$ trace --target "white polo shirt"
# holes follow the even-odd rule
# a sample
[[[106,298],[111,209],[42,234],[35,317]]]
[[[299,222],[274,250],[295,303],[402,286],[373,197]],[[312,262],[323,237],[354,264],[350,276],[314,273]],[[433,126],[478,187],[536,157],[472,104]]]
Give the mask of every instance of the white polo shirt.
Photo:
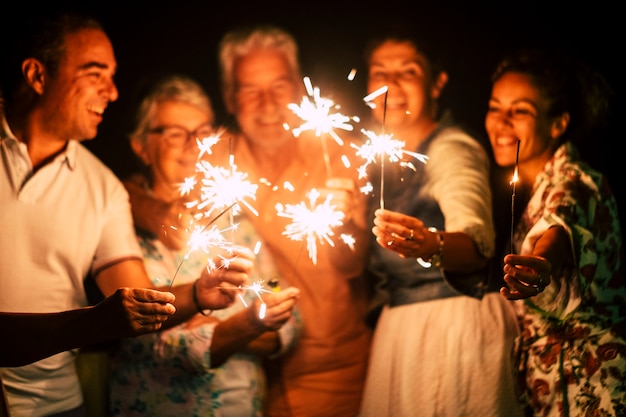
[[[54,312],[86,306],[86,296],[82,282],[89,273],[126,258],[142,258],[134,232],[128,194],[116,175],[78,141],[70,140],[66,151],[34,173],[25,144],[16,141],[3,117],[0,134],[0,311],[13,312]],[[6,387],[12,417],[30,416],[37,417],[71,409],[81,405],[82,397],[74,366],[75,351],[61,353],[27,366],[3,369],[3,381]],[[1,343],[12,343],[9,339]]]

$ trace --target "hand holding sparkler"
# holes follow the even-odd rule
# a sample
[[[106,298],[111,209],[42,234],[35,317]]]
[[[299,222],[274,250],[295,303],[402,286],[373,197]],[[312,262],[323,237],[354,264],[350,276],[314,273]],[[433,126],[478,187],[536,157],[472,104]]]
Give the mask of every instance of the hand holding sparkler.
[[[258,328],[263,331],[277,330],[284,325],[291,316],[294,308],[296,305],[300,295],[300,290],[294,287],[290,287],[278,292],[271,291],[263,291],[263,297],[258,299],[247,308],[247,317],[251,325]],[[259,314],[262,307],[264,310],[264,315]]]
[[[437,251],[438,245],[438,240],[434,233],[428,231],[423,222],[417,218],[405,214],[384,209],[377,209],[375,212],[374,226],[372,230],[378,244],[383,247],[398,253],[401,258],[420,258],[425,259],[429,258]]]
[[[550,261],[544,257],[531,255],[519,255],[509,254],[504,257],[505,264],[503,268],[505,285],[500,289],[500,293],[506,298],[510,300],[516,300],[529,298],[540,294],[551,282],[552,265]],[[566,245],[569,245],[569,241],[566,237]]]
[[[240,352],[261,356],[265,356],[276,353],[280,348],[280,340],[274,332],[280,329],[292,316],[301,292],[293,287],[277,293],[261,289],[265,302],[258,298],[245,309],[239,311],[227,318],[220,320],[213,316],[208,317],[197,315],[185,323],[185,327],[193,328],[210,323],[217,323],[214,330],[210,352],[212,366],[220,366],[234,354]],[[265,306],[265,314],[261,319],[260,314],[261,306]]]
[[[249,249],[241,247],[237,247],[230,250],[228,257],[224,256],[218,256],[214,257],[210,265],[203,271],[201,276],[194,285],[194,291],[195,301],[199,310],[209,309],[213,310],[227,307],[232,303],[242,287],[248,284],[249,280],[249,276],[254,266],[254,256]]]

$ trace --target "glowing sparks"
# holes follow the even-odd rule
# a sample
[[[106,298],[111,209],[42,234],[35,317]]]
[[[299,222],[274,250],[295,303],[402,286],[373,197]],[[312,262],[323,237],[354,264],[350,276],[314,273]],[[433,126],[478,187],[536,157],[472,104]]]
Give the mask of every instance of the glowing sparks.
[[[392,134],[382,134],[378,135],[374,132],[363,129],[361,131],[369,139],[362,145],[350,144],[357,150],[356,155],[365,159],[365,161],[357,170],[359,174],[359,179],[367,177],[367,167],[378,159],[380,162],[381,175],[380,190],[380,207],[384,208],[383,188],[384,180],[384,162],[386,157],[391,163],[400,163],[401,166],[407,166],[415,169],[413,164],[404,160],[404,156],[410,156],[426,164],[428,158],[425,154],[404,150],[405,142],[394,138]]]
[[[372,102],[375,98],[379,96],[388,92],[388,86],[383,86],[374,91],[363,98],[364,102],[369,106],[373,108],[375,106]]]
[[[199,153],[198,158],[201,158],[205,154],[212,154],[212,147],[217,143],[218,143],[224,130],[219,130],[212,135],[208,137],[200,139],[196,139],[197,145],[198,145]]]
[[[356,242],[355,238],[351,235],[347,234],[341,234],[340,237],[341,239],[350,249],[354,250],[355,248],[355,246],[354,246]]]
[[[512,186],[511,211],[511,226],[510,235],[511,253],[514,253],[514,231],[515,209],[514,207],[516,190],[516,185],[518,181],[518,165],[520,144],[520,140],[518,138],[517,145],[516,156],[514,172],[512,179],[510,183]]]
[[[189,195],[192,190],[196,187],[197,183],[197,181],[195,177],[190,177],[185,179],[183,183],[179,185],[179,191],[181,195],[182,196]]]
[[[366,135],[368,139],[364,144],[359,146],[352,144],[353,147],[357,149],[356,155],[365,159],[364,163],[359,169],[360,177],[365,174],[367,166],[374,162],[379,158],[386,156],[390,162],[394,163],[402,161],[405,155],[413,157],[423,163],[427,163],[428,157],[420,153],[408,151],[403,149],[405,142],[394,138],[392,134],[386,134],[378,135],[374,132],[362,129],[362,133]],[[411,164],[402,162],[407,166],[411,166]]]
[[[284,205],[280,204],[276,206],[278,216],[292,219],[292,223],[287,226],[283,234],[293,240],[299,241],[305,239],[309,256],[313,263],[317,265],[317,241],[326,242],[334,248],[334,243],[331,238],[334,235],[333,228],[339,226],[343,225],[343,220],[345,216],[343,212],[335,210],[335,206],[331,204],[332,196],[330,193],[322,204],[315,204],[321,193],[314,189],[306,195],[309,198],[308,205],[306,201],[295,205],[288,204]]]
[[[332,113],[331,111],[340,108],[330,99],[321,97],[319,88],[312,86],[309,78],[305,76],[304,80],[308,95],[304,97],[299,105],[292,103],[287,106],[305,122],[292,131],[297,138],[303,131],[311,130],[319,137],[323,134],[329,134],[341,147],[344,141],[336,134],[335,129],[342,129],[348,131],[352,131],[353,127],[349,122],[355,119],[339,113]]]
[[[212,165],[206,161],[199,161],[197,165],[197,172],[202,173],[204,177],[201,179],[200,194],[201,194],[200,201],[195,202],[196,206],[199,210],[203,210],[209,207],[207,217],[215,210],[233,205],[233,215],[238,214],[241,210],[240,204],[245,205],[253,214],[258,215],[256,209],[245,200],[250,199],[255,200],[258,185],[254,184],[247,180],[247,174],[236,170],[234,166],[230,169],[225,168]]]
[[[252,291],[257,297],[261,302],[258,315],[261,320],[265,318],[267,306],[262,297],[260,293],[272,293],[272,291],[265,289],[264,285],[264,280],[261,279],[255,282],[250,285],[237,287],[236,289],[242,291]],[[238,296],[243,305],[247,308],[249,306],[240,292]]]
[[[188,252],[184,259],[187,259],[192,252],[200,250],[208,254],[210,248],[218,248],[225,249],[230,247],[232,245],[223,237],[222,233],[230,229],[238,227],[235,225],[223,230],[218,229],[215,225],[205,226],[195,225],[192,230],[187,243]]]
[[[208,254],[211,247],[227,249],[231,247],[231,243],[226,241],[222,235],[225,230],[220,230],[212,224],[231,208],[232,206],[225,209],[215,217],[207,224],[203,226],[195,225],[192,230],[189,238],[187,242],[188,251],[187,252],[179,264],[170,282],[169,289],[173,286],[174,281],[184,261],[189,258],[189,257],[193,251],[200,250]],[[233,225],[228,229],[236,229],[237,225]],[[211,265],[211,261],[209,261],[209,265]]]

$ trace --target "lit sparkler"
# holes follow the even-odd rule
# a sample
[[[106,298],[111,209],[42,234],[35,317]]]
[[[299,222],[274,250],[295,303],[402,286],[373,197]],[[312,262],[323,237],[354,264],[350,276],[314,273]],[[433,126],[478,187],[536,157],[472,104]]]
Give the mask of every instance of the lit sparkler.
[[[363,178],[366,174],[368,166],[380,158],[381,164],[381,177],[383,169],[382,163],[386,158],[389,162],[394,163],[400,162],[401,165],[414,169],[416,168],[412,163],[403,161],[403,156],[410,156],[423,163],[427,163],[429,157],[420,153],[409,151],[404,149],[405,142],[394,138],[392,134],[382,134],[378,135],[372,131],[362,129],[361,131],[369,139],[362,145],[350,144],[357,150],[356,155],[365,159],[365,162],[358,168],[359,174],[359,178]],[[380,208],[384,208],[383,189],[383,181],[381,180]]]
[[[287,106],[305,122],[297,128],[293,129],[294,134],[298,137],[301,132],[308,130],[315,131],[316,136],[320,136],[323,134],[329,134],[341,147],[344,141],[336,134],[335,129],[341,129],[349,131],[353,131],[353,126],[347,122],[356,119],[344,115],[340,113],[331,113],[331,110],[340,108],[330,99],[321,97],[319,87],[313,87],[309,78],[305,76],[304,81],[307,90],[308,96],[304,96],[300,105],[292,103]]]
[[[313,87],[309,77],[304,77],[304,82],[308,96],[304,96],[300,104],[291,103],[287,106],[305,122],[298,127],[293,129],[293,133],[297,137],[304,131],[310,130],[315,132],[316,136],[321,138],[327,172],[330,176],[330,165],[325,135],[328,134],[336,141],[338,145],[343,146],[344,143],[340,136],[336,133],[335,129],[342,129],[348,131],[353,131],[353,126],[348,122],[353,121],[358,121],[357,117],[349,117],[340,113],[331,111],[341,108],[332,100],[321,96],[319,87]]]
[[[208,137],[200,139],[196,139],[197,145],[198,145],[199,153],[198,158],[201,158],[205,154],[212,154],[212,148],[215,144],[219,142],[223,133],[226,129],[220,129],[213,134]]]
[[[239,290],[248,291],[252,291],[257,297],[261,302],[259,313],[259,318],[262,319],[265,317],[266,309],[267,307],[261,295],[263,293],[272,293],[272,291],[265,288],[264,285],[264,281],[265,280],[261,279],[256,281],[250,285],[243,286],[239,286],[235,288],[231,287],[225,287],[225,289]],[[243,297],[241,293],[239,293],[238,296],[243,305],[247,308],[248,304]]]
[[[345,215],[342,211],[335,210],[335,206],[331,204],[332,194],[329,194],[324,202],[320,204],[315,204],[320,195],[319,191],[313,189],[307,195],[309,199],[308,205],[305,201],[295,205],[289,204],[284,205],[279,203],[276,207],[279,216],[292,219],[292,223],[287,226],[283,234],[293,240],[299,241],[305,239],[309,256],[313,263],[317,265],[317,241],[326,242],[334,248],[334,243],[331,238],[334,234],[333,228],[342,225]]]
[[[241,210],[240,204],[245,205],[253,214],[258,215],[256,209],[245,200],[248,198],[255,200],[258,185],[254,184],[247,180],[248,174],[236,170],[234,166],[228,169],[222,167],[214,166],[206,161],[202,160],[197,163],[197,172],[202,173],[204,177],[200,180],[201,184],[200,189],[201,196],[199,201],[189,203],[192,208],[194,204],[200,211],[209,207],[206,217],[210,215],[213,211],[224,207],[233,206],[233,215],[238,214]]]
[[[199,250],[209,253],[209,248],[213,247],[225,249],[230,247],[232,245],[224,239],[222,235],[223,230],[219,230],[213,223],[233,207],[233,205],[227,207],[204,226],[196,225],[193,228],[187,243],[188,250],[187,252],[179,264],[170,282],[169,289],[173,286],[174,281],[184,261],[189,258],[190,254],[194,251]],[[236,227],[237,226],[231,226],[231,228]]]
[[[240,287],[243,289],[252,291],[258,297],[261,302],[259,313],[259,318],[262,319],[265,317],[266,309],[267,308],[266,304],[261,296],[261,293],[271,293],[272,291],[265,289],[263,284],[264,280],[261,279],[255,282],[252,285]]]
[[[229,248],[232,244],[224,238],[222,234],[227,230],[236,229],[236,225],[221,230],[215,225],[206,226],[194,225],[187,243],[188,251],[184,258],[187,260],[192,252],[201,250],[207,254],[208,254],[210,248],[219,248],[224,249]]]
[[[516,185],[518,181],[518,163],[519,155],[520,141],[518,138],[517,145],[516,156],[514,172],[512,179],[510,183],[512,186],[511,211],[511,237],[510,235],[511,243],[511,253],[514,253],[514,224],[515,212],[514,208],[516,189]]]

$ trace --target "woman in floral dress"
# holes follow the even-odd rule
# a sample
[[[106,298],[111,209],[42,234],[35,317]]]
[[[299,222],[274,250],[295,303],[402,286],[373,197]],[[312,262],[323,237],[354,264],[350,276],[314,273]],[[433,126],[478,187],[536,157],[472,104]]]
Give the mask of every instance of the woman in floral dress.
[[[593,129],[603,120],[607,96],[601,94],[606,83],[588,68],[549,51],[524,51],[502,61],[495,73],[485,124],[496,163],[501,167],[514,167],[518,159],[519,187],[530,191],[530,197],[513,235],[513,253],[504,257],[504,286],[500,293],[518,304],[522,328],[519,344],[519,378],[525,399],[535,416],[626,416],[626,367],[624,257],[617,205],[606,177],[581,159],[576,145],[577,141],[596,139]]]

